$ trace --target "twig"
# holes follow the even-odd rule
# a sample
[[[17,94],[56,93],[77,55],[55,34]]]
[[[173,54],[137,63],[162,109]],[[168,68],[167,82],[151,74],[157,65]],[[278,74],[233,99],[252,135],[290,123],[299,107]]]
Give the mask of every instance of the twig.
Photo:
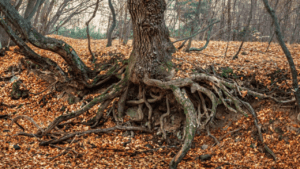
[[[218,139],[211,134],[209,130],[209,126],[207,124],[206,126],[206,130],[209,137],[213,138],[217,145],[221,144],[220,143]]]
[[[219,138],[219,141],[221,141],[228,135],[236,132],[242,129],[240,128],[237,129],[232,131],[231,131],[227,133],[223,136]]]
[[[128,126],[116,126],[114,127],[103,129],[93,129],[85,131],[71,133],[64,136],[58,139],[48,140],[50,141],[44,141],[39,144],[39,145],[43,146],[47,146],[47,145],[60,143],[73,137],[77,135],[79,136],[83,136],[83,135],[95,133],[95,134],[100,133],[105,133],[116,130],[124,130],[139,131],[151,133],[153,132],[145,128],[140,127]]]
[[[54,82],[47,87],[47,88],[42,91],[38,93],[33,93],[29,92],[29,93],[34,95],[38,95],[44,92],[50,88],[51,87],[55,85],[57,85],[55,84],[59,81],[56,81]]]
[[[13,119],[12,120],[11,124],[12,126],[15,121],[15,124],[17,120],[20,119],[26,119],[32,122],[40,131],[44,132],[44,131],[31,117],[23,115],[21,115]]]

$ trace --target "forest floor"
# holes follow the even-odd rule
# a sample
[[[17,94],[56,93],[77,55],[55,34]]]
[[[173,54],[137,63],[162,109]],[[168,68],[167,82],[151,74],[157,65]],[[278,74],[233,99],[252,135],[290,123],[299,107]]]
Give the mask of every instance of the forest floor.
[[[25,115],[30,117],[42,127],[46,127],[57,117],[67,112],[79,109],[83,102],[69,105],[68,101],[63,98],[59,99],[60,92],[46,98],[46,103],[41,101],[48,91],[38,95],[31,95],[27,98],[16,100],[11,99],[10,94],[13,82],[1,78],[0,87],[0,168],[146,168],[167,168],[171,160],[179,149],[180,145],[170,146],[161,140],[161,136],[137,132],[133,133],[121,131],[115,131],[108,133],[94,134],[78,137],[72,143],[62,144],[57,147],[45,146],[40,146],[39,141],[48,138],[42,138],[19,136],[13,136],[23,130],[16,124],[11,125],[11,119],[20,115]],[[196,135],[191,149],[180,164],[178,168],[282,168],[299,168],[300,150],[300,123],[297,119],[297,112],[295,104],[279,104],[269,100],[261,100],[248,96],[243,90],[244,100],[251,103],[257,114],[263,130],[263,135],[265,142],[274,152],[278,159],[276,162],[260,148],[255,136],[256,132],[252,116],[246,117],[239,114],[232,113],[220,106],[218,110],[215,122],[209,131],[220,141],[220,145],[214,146],[214,140],[208,136],[205,131],[198,131]],[[240,42],[230,42],[228,47],[227,56],[223,57],[226,50],[227,42],[211,41],[208,47],[201,52],[193,52],[187,53],[180,50],[173,54],[173,61],[176,66],[177,73],[175,78],[186,77],[199,69],[214,73],[220,77],[234,79],[239,85],[251,88],[274,97],[281,97],[292,98],[291,85],[291,77],[287,60],[279,45],[272,43],[267,52],[265,51],[269,43],[251,42],[246,42],[238,59],[231,60],[239,46]],[[96,64],[100,64],[114,57],[123,57],[128,58],[132,49],[131,45],[121,46],[118,40],[114,40],[113,46],[106,48],[106,40],[92,40],[92,50],[99,56]],[[0,77],[12,76],[10,67],[18,64],[23,55],[17,52],[18,47],[10,47],[5,56],[0,58]],[[16,75],[23,83],[25,88],[34,94],[46,89],[49,85],[32,73],[25,70]],[[73,47],[87,65],[92,67],[86,40],[73,39],[54,35],[50,37],[62,39]],[[94,116],[98,106],[94,106],[91,110],[77,118],[69,128],[64,128],[64,132],[70,132],[87,130],[91,128],[78,122],[87,121]],[[67,69],[66,64],[57,54],[30,46],[39,54],[52,59],[65,69]],[[300,75],[300,44],[295,44],[288,45]],[[38,131],[31,122],[22,119],[17,121],[27,132],[34,133]],[[114,127],[115,123],[111,117],[100,128]],[[198,156],[207,154],[212,156],[209,160],[201,161]],[[204,41],[194,41],[192,47],[200,47],[204,45]],[[170,139],[178,139],[173,134],[169,134]],[[64,154],[56,158],[52,158],[62,153]],[[88,95],[92,98],[97,95]]]

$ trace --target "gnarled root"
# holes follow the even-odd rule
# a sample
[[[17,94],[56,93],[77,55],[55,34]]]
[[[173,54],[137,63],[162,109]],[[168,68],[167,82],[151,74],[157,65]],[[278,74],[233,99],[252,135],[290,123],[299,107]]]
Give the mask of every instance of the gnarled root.
[[[53,128],[61,123],[61,122],[66,121],[79,116],[80,115],[84,113],[88,110],[94,106],[99,103],[101,103],[114,98],[116,97],[124,90],[125,86],[123,85],[127,84],[122,80],[116,84],[109,86],[104,93],[99,96],[95,98],[90,102],[82,108],[74,112],[68,113],[70,114],[60,116],[54,120],[42,134],[43,135],[47,135]]]
[[[43,141],[39,145],[49,145],[67,141],[76,135],[80,136],[85,134],[106,132],[114,130],[128,130],[132,131],[136,130],[146,132],[153,132],[152,121],[153,108],[156,108],[153,103],[165,98],[166,100],[167,111],[159,118],[160,128],[165,140],[167,137],[164,127],[166,122],[165,119],[170,115],[171,111],[170,107],[176,102],[180,104],[184,111],[186,118],[184,130],[183,144],[180,150],[171,161],[170,168],[176,168],[179,163],[187,153],[191,146],[197,128],[206,130],[209,136],[213,138],[218,145],[219,141],[209,132],[208,124],[212,122],[216,114],[217,105],[222,104],[229,110],[236,113],[241,113],[246,116],[249,112],[254,119],[254,123],[258,131],[259,139],[266,151],[276,160],[276,156],[273,152],[264,142],[261,130],[261,126],[258,121],[257,116],[250,104],[241,100],[241,91],[247,91],[249,95],[261,98],[272,99],[278,102],[283,103],[291,102],[294,100],[285,101],[281,101],[275,98],[261,94],[239,86],[235,83],[231,83],[210,75],[204,74],[196,74],[188,78],[177,79],[164,82],[156,79],[149,79],[146,75],[143,80],[143,84],[139,84],[139,92],[136,100],[131,100],[127,101],[127,97],[129,88],[129,80],[123,79],[107,88],[101,95],[95,98],[81,109],[66,115],[59,116],[44,130],[30,118],[21,116],[13,119],[13,123],[20,118],[25,118],[31,121],[39,130],[36,134],[20,133],[18,134],[31,137],[52,136],[53,140]],[[112,128],[104,129],[96,129],[71,133],[51,132],[54,128],[58,126],[61,122],[69,120],[79,116],[97,104],[102,103],[96,116],[96,121],[93,126],[97,126],[104,110],[105,110],[113,99],[113,105],[110,109],[118,125]],[[148,115],[148,128],[131,126],[127,127],[121,125],[120,118],[122,118],[125,107],[125,103],[129,105],[137,105],[138,117],[130,120],[137,122],[144,122],[145,113]],[[151,88],[156,90],[159,89],[160,96],[155,96],[151,91],[146,93],[146,89]],[[166,91],[172,91],[176,101],[172,100],[168,93],[166,96]],[[148,112],[143,112],[144,105],[148,108]],[[115,103],[119,104],[116,112]],[[190,96],[193,96],[197,100],[192,100]],[[146,98],[149,93],[152,98]],[[118,103],[114,98],[119,97]],[[191,91],[185,91],[188,87]],[[172,106],[172,112],[174,110]],[[247,110],[246,112],[243,108]]]
[[[182,148],[176,155],[173,159],[170,164],[170,168],[175,168],[186,153],[190,147],[189,147],[194,136],[194,130],[198,127],[201,129],[206,129],[209,136],[213,138],[218,145],[219,141],[215,137],[210,134],[207,124],[213,120],[216,113],[216,109],[219,104],[222,104],[229,110],[236,113],[238,112],[243,114],[244,116],[248,117],[247,113],[241,108],[243,107],[247,109],[253,116],[255,125],[257,128],[259,136],[259,139],[267,152],[271,154],[276,161],[276,157],[272,150],[264,143],[259,123],[255,112],[249,103],[244,102],[237,96],[232,95],[233,91],[240,94],[241,97],[240,90],[247,91],[251,95],[261,98],[270,99],[282,103],[288,103],[295,100],[281,101],[272,97],[261,94],[239,86],[235,83],[230,83],[214,76],[209,75],[205,74],[196,74],[188,78],[179,79],[163,82],[159,80],[154,79],[150,79],[145,75],[144,82],[146,85],[156,87],[167,90],[172,90],[174,95],[179,103],[183,106],[186,117],[185,135],[184,142]],[[180,89],[184,87],[190,87],[191,93],[195,93],[197,91],[200,98],[196,105],[192,104],[187,94],[183,88],[181,92]],[[208,109],[205,103],[204,98],[202,94],[204,94],[210,99],[211,103],[210,109]],[[198,107],[198,111],[196,112],[194,107]],[[200,87],[200,83],[205,85]],[[163,133],[163,137],[165,138],[165,133]],[[203,114],[201,108],[202,106]],[[162,132],[164,131],[162,128]]]
[[[177,166],[186,154],[190,148],[195,135],[196,130],[197,128],[196,115],[196,111],[193,104],[190,99],[189,99],[185,90],[185,89],[180,90],[180,88],[174,87],[173,92],[174,95],[177,101],[183,106],[185,115],[186,115],[186,124],[185,129],[186,135],[184,139],[184,142],[181,149],[180,150],[175,156],[172,160],[169,167],[173,169],[177,168]]]

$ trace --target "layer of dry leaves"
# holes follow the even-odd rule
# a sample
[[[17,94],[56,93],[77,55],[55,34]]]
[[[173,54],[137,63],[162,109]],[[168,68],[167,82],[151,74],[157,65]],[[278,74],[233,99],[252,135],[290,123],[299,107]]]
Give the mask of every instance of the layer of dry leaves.
[[[164,148],[145,153],[142,151],[149,150],[147,143],[154,148],[160,148],[158,144],[151,141],[153,136],[150,134],[136,133],[129,144],[123,145],[131,138],[123,136],[124,131],[116,131],[111,133],[79,137],[77,143],[57,145],[61,147],[69,147],[78,153],[70,152],[53,160],[49,159],[65,151],[57,148],[38,146],[40,139],[14,135],[22,130],[15,124],[11,125],[11,120],[0,119],[0,168],[167,168],[169,163],[178,149]],[[299,166],[300,152],[300,130],[300,125],[294,122],[290,116],[291,112],[288,108],[283,109],[277,104],[265,101],[258,102],[262,107],[257,113],[260,121],[265,127],[267,132],[263,134],[265,141],[278,157],[278,161],[274,162],[272,158],[261,152],[257,146],[257,141],[253,136],[253,119],[244,117],[227,125],[220,129],[210,131],[217,139],[229,132],[239,128],[238,134],[228,135],[222,140],[220,145],[213,147],[214,141],[204,133],[195,137],[195,145],[188,153],[178,168],[214,168],[218,166],[237,168],[244,166],[251,168],[295,168]],[[211,42],[205,51],[187,53],[180,51],[174,54],[173,62],[182,67],[177,73],[176,77],[187,77],[196,66],[204,68],[213,64],[217,70],[227,66],[233,69],[234,73],[246,76],[255,76],[256,80],[267,86],[272,82],[267,76],[280,68],[289,73],[289,67],[285,57],[279,46],[272,43],[268,52],[264,53],[268,43],[249,42],[244,44],[245,55],[241,55],[235,60],[231,59],[239,47],[240,42],[230,42],[226,59],[224,55],[227,42]],[[52,97],[43,108],[39,102],[47,92],[37,96],[31,95],[29,99],[11,100],[9,96],[13,84],[0,81],[0,103],[7,105],[19,105],[13,108],[6,108],[0,111],[0,115],[7,114],[13,118],[20,115],[26,115],[32,117],[40,126],[45,127],[58,116],[69,111],[78,109],[82,103],[70,105],[66,102]],[[106,40],[92,40],[92,50],[102,56],[98,63],[110,58],[109,53],[123,53],[128,59],[132,45],[122,46],[116,39],[112,47],[106,48]],[[31,73],[27,75],[27,70],[18,75],[28,90],[33,93],[37,93],[46,89],[48,85]],[[73,47],[87,65],[91,66],[90,58],[87,48],[87,40],[79,40],[53,35],[51,37],[62,39]],[[0,59],[0,76],[9,76],[3,72],[11,65],[18,64],[18,59],[24,56],[13,52],[16,47],[11,47],[6,56]],[[57,55],[51,52],[32,47],[39,54],[52,59],[65,69],[67,64]],[[300,65],[300,45],[288,45],[298,70]],[[25,128],[25,132],[34,133],[38,130],[28,121],[19,119],[19,124]],[[88,113],[78,118],[85,121],[94,116],[98,107],[96,106]],[[204,163],[194,158],[204,154],[212,154],[212,159]],[[83,125],[77,125],[65,131],[69,132],[80,131],[91,129]],[[106,128],[116,125],[110,118],[102,127]],[[286,89],[290,87],[291,82],[289,79],[286,83],[278,84],[281,88]],[[193,47],[201,47],[205,42],[193,42]],[[205,150],[200,149],[203,144],[210,146]],[[63,112],[59,111],[63,105],[68,108]],[[13,145],[19,145],[21,149],[16,151]],[[284,133],[277,132],[280,128]],[[79,154],[83,157],[75,158]]]

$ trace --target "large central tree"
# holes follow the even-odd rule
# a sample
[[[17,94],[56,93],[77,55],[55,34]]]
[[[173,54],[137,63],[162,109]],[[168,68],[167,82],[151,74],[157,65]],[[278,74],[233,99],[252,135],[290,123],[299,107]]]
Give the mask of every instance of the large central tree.
[[[175,52],[175,48],[171,42],[169,38],[169,33],[167,28],[165,24],[164,16],[164,12],[166,9],[166,4],[164,0],[156,0],[152,1],[148,0],[128,0],[128,7],[131,15],[133,27],[133,49],[132,53],[130,57],[130,63],[129,65],[133,68],[132,72],[131,81],[135,83],[140,83],[145,76],[149,76],[149,77],[162,80],[168,77],[168,73],[166,71],[170,70],[171,64],[172,53]]]
[[[264,144],[255,112],[249,104],[241,100],[241,90],[246,91],[251,95],[262,98],[270,98],[270,97],[239,86],[235,83],[231,83],[214,76],[199,72],[191,75],[187,78],[182,78],[174,77],[175,70],[172,61],[172,53],[176,51],[169,38],[168,30],[165,24],[164,15],[166,8],[165,0],[128,0],[128,6],[131,16],[133,27],[133,50],[129,60],[120,65],[118,63],[109,67],[106,74],[99,74],[99,69],[93,70],[87,66],[83,62],[72,47],[63,41],[43,36],[31,26],[30,22],[22,17],[15,8],[10,4],[8,0],[0,0],[0,11],[4,15],[0,19],[0,24],[10,37],[20,48],[25,55],[25,59],[39,65],[41,68],[36,70],[41,77],[46,76],[50,77],[44,79],[51,84],[55,82],[57,91],[69,91],[71,95],[75,91],[80,91],[82,96],[94,90],[103,88],[101,95],[95,98],[79,110],[57,117],[48,127],[38,127],[39,131],[35,134],[27,133],[22,133],[23,135],[39,137],[50,135],[57,125],[81,115],[94,106],[101,103],[98,114],[95,117],[93,127],[97,127],[104,111],[115,98],[119,98],[116,113],[113,105],[114,119],[119,125],[112,129],[129,130],[138,130],[146,132],[153,132],[154,110],[161,106],[165,106],[166,112],[159,115],[160,129],[164,139],[168,139],[164,128],[165,119],[176,113],[184,113],[186,118],[182,125],[185,124],[183,133],[183,144],[181,149],[175,156],[170,164],[170,168],[176,168],[178,164],[189,150],[197,128],[209,131],[208,125],[214,118],[216,114],[216,109],[218,105],[222,104],[231,111],[247,114],[241,107],[247,108],[248,112],[253,116],[255,124],[259,132],[261,142],[265,149],[275,157],[274,153]],[[57,53],[65,60],[68,65],[68,71],[63,70],[57,63],[50,59],[41,56],[36,53],[26,44],[24,40],[39,48]],[[127,127],[123,126],[121,121],[126,103],[131,107],[136,107],[138,117],[130,120],[136,124],[143,124],[147,123],[148,128],[142,127]],[[77,133],[70,133],[60,138],[41,142],[40,145],[47,145],[59,143],[76,135],[105,132],[106,130],[98,129],[94,129]],[[44,69],[51,70],[51,74],[44,74]],[[232,95],[237,92],[240,95]],[[16,121],[20,117],[13,120]]]

